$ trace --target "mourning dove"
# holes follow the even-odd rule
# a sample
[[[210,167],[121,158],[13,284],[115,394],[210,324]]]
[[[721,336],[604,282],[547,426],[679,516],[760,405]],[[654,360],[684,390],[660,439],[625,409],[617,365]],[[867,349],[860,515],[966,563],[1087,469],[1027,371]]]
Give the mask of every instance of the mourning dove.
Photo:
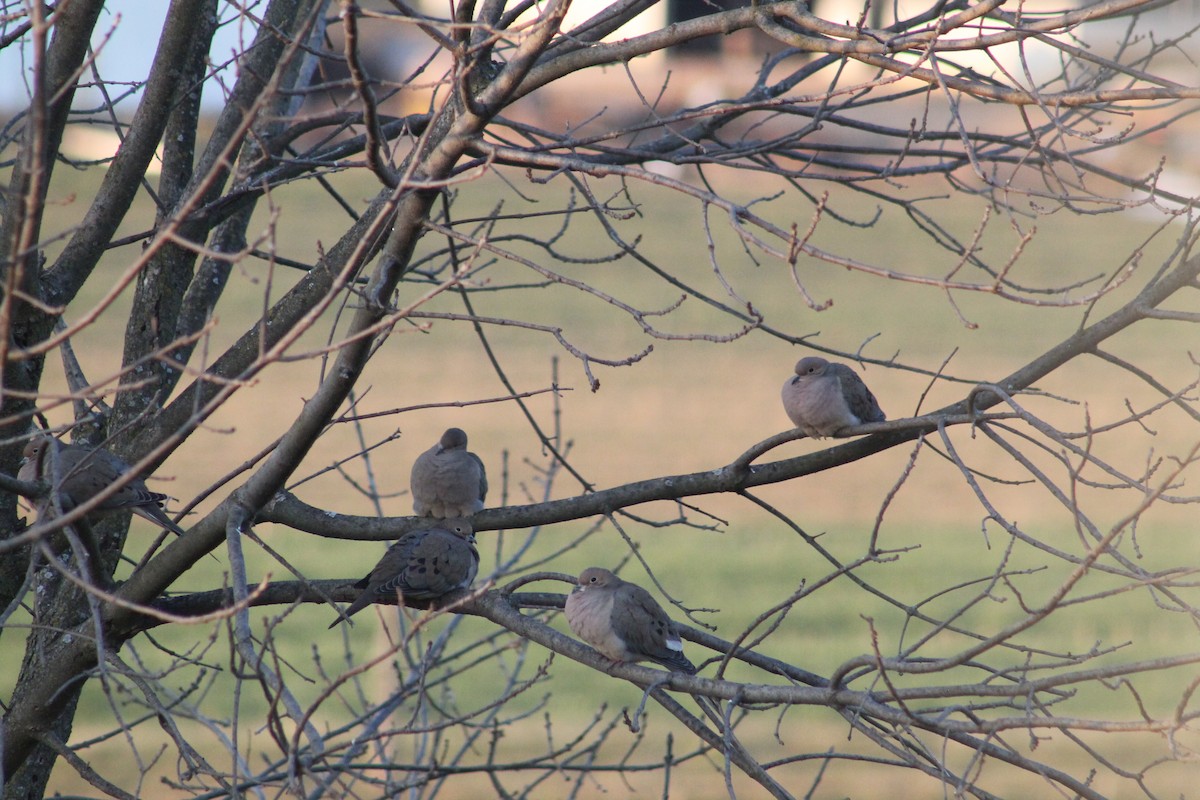
[[[617,662],[653,661],[673,671],[695,674],[698,669],[682,654],[682,643],[665,611],[644,588],[623,580],[610,571],[592,566],[581,573],[576,586],[566,599],[565,612],[569,627],[577,636],[608,658]]]
[[[472,527],[466,520],[454,519],[441,523],[442,527],[433,527],[408,532],[389,548],[368,575],[353,585],[364,590],[329,627],[333,627],[369,605],[382,600],[394,600],[399,592],[404,601],[434,601],[454,591],[469,587],[477,574],[479,559]]]
[[[842,428],[872,422],[881,422],[887,419],[873,395],[855,371],[846,365],[828,362],[825,358],[810,356],[799,360],[795,367],[796,376],[789,379],[782,388],[782,399],[785,410],[790,419],[810,437],[819,438],[832,435]]]
[[[130,471],[130,465],[105,449],[66,444],[46,435],[38,435],[26,444],[17,478],[27,481],[46,480],[51,486],[51,496],[40,500],[38,504],[39,514],[44,514],[55,497],[62,510],[67,511],[92,499]],[[96,511],[130,511],[179,536],[185,532],[164,513],[161,504],[168,496],[148,490],[143,479],[135,477],[100,502]]]
[[[415,514],[419,516],[431,516],[436,518],[467,517],[482,509],[488,488],[484,466],[479,457],[467,450],[467,434],[459,428],[449,428],[443,434],[439,442],[416,459],[412,468],[410,484]]]

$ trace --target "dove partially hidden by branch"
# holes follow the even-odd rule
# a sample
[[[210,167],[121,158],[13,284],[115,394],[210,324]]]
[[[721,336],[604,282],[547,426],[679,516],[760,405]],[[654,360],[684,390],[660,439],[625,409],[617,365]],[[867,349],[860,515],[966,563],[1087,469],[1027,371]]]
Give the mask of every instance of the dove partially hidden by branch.
[[[609,659],[618,662],[652,661],[673,671],[695,674],[698,670],[682,653],[683,646],[670,618],[649,592],[637,585],[623,580],[610,571],[592,566],[581,573],[576,586],[566,599],[565,612],[569,627],[580,638]]]
[[[449,428],[443,434],[439,442],[416,459],[411,472],[410,486],[416,515],[439,518],[468,517],[483,509],[488,487],[484,465],[478,456],[467,450],[467,434],[460,428]]]
[[[48,435],[38,435],[26,444],[17,478],[26,481],[46,481],[50,486],[50,495],[37,501],[39,517],[57,505],[66,512],[96,497],[130,471],[130,465],[107,450],[63,443]],[[99,503],[97,511],[130,511],[177,535],[183,535],[184,531],[166,515],[161,505],[168,495],[150,491],[141,477],[134,477]]]
[[[329,627],[333,627],[371,604],[382,601],[395,602],[398,594],[403,602],[416,601],[433,602],[457,590],[469,588],[477,573],[479,558],[472,526],[465,520],[456,519],[443,521],[437,526],[408,532],[389,548],[369,574],[354,584],[363,591]]]
[[[796,375],[784,383],[781,394],[785,411],[794,424],[811,437],[820,438],[832,435],[843,428],[868,423],[885,421],[886,417],[872,393],[854,370],[843,364],[830,362],[823,358],[810,356],[799,360],[795,367]]]

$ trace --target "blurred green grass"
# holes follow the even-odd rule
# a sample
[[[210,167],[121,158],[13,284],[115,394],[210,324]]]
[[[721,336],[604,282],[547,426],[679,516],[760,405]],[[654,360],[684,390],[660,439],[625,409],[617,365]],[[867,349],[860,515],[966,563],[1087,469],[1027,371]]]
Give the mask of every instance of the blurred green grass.
[[[517,391],[547,387],[555,356],[564,392],[558,409],[545,394],[528,403],[547,427],[560,410],[573,464],[601,487],[652,476],[715,468],[787,425],[776,393],[802,349],[760,331],[728,344],[658,340],[643,363],[620,368],[595,367],[602,389],[589,393],[579,364],[542,332],[494,327],[487,333]],[[863,354],[934,369],[957,348],[950,371],[972,379],[996,380],[1069,334],[1081,321],[1082,309],[1004,303],[982,294],[954,293],[954,303],[977,328],[967,328],[943,293],[925,286],[887,282],[807,259],[799,267],[806,289],[834,305],[819,314],[801,303],[786,269],[764,258],[756,263],[714,213],[712,239],[724,277],[782,330],[851,353],[875,334]],[[688,607],[716,607],[720,613],[697,615],[729,639],[805,580],[811,585],[833,569],[797,536],[741,498],[720,496],[696,500],[702,510],[729,524],[720,531],[630,525],[630,535],[667,590]],[[953,584],[992,576],[1009,541],[993,524],[982,534],[984,511],[962,485],[956,469],[927,452],[889,507],[880,527],[881,548],[918,548],[860,569],[864,580],[936,616],[955,608],[979,583],[932,598]],[[516,407],[504,404],[413,411],[363,425],[367,442],[401,428],[404,437],[372,456],[373,477],[357,462],[348,473],[382,494],[385,514],[406,514],[408,464],[449,424],[465,427],[491,470],[494,502],[523,503],[542,495],[542,459]],[[281,434],[320,380],[317,359],[279,365],[245,388],[160,470],[153,487],[185,499]],[[425,333],[402,326],[372,362],[363,385],[361,411],[504,395],[467,324],[437,322]],[[883,654],[890,655],[925,633],[925,625],[841,579],[803,599],[761,648],[824,676],[848,658],[871,652],[873,622]],[[904,468],[909,452],[902,450],[756,493],[792,516],[843,561],[863,555],[880,506]],[[624,359],[648,343],[635,323],[599,298],[560,285],[516,293],[493,289],[538,278],[525,267],[500,262],[482,271],[473,295],[478,313],[559,325],[570,342],[600,357]],[[1030,285],[1066,282],[1113,267],[1152,233],[1156,225],[1125,216],[1046,218],[1015,274]],[[1069,609],[1021,639],[1032,646],[1076,653],[1131,642],[1140,659],[1179,651],[1180,633],[1144,593],[1127,593]],[[710,263],[701,207],[649,186],[638,188],[639,213],[621,230],[643,256],[733,306]],[[373,613],[349,631],[350,655],[336,655],[341,633],[324,633],[332,608],[261,609],[286,659],[302,675],[314,677],[313,647],[324,649],[321,666],[331,672],[365,661],[387,647]],[[547,217],[507,225],[493,240],[644,310],[669,307],[680,293],[628,258],[596,263],[563,263],[503,234],[543,235],[561,223]],[[871,229],[820,227],[813,244],[897,270],[937,276],[955,263],[888,214]],[[276,247],[281,255],[309,262],[346,227],[309,183],[277,189]],[[638,691],[559,657],[546,684],[515,702],[519,709],[552,691],[556,723],[580,727],[601,701],[636,706]],[[371,568],[384,545],[341,543],[264,525],[259,533],[303,575],[356,578]],[[214,356],[245,329],[268,297],[278,297],[298,275],[250,261],[237,266],[207,349]],[[1125,397],[1148,403],[1143,388],[1105,379],[1111,369],[1093,361],[1076,363],[1045,386],[1064,395],[1086,394],[1094,425],[1123,415]],[[1083,552],[1069,513],[1024,487],[988,486],[1006,513],[1066,551]],[[229,719],[233,695],[221,626],[164,628],[153,637],[175,653],[212,641],[203,658],[218,677],[204,701],[207,713]],[[528,204],[502,183],[485,179],[463,186],[454,214],[461,219],[488,215],[502,199],[505,212],[554,210],[562,186],[520,186]],[[1147,568],[1166,568],[1195,560],[1183,509],[1156,508],[1137,533]],[[91,376],[115,372],[127,296],[73,342]],[[914,413],[927,378],[871,366],[864,374],[892,418]],[[332,471],[297,490],[306,501],[342,513],[374,513],[371,501]],[[607,527],[546,567],[573,574],[592,563],[610,565],[628,556],[625,543]],[[1021,546],[1012,553],[1012,569],[1046,569],[1013,579],[1035,604],[1065,577],[1064,565]],[[1177,362],[1188,342],[1162,341],[1154,324],[1120,337],[1114,348],[1154,366]],[[740,325],[692,299],[655,324],[673,332],[735,332]],[[357,450],[359,432],[345,424],[330,430],[306,461],[299,478]],[[984,633],[998,630],[1023,614],[1011,597],[981,600],[960,622]],[[593,260],[615,251],[598,224],[582,220],[562,249],[570,257]],[[1020,477],[995,447],[959,434],[954,441],[974,466],[1010,478]],[[109,253],[76,307],[91,303],[137,255],[137,246]],[[936,203],[940,223],[967,240],[983,215],[969,202]],[[1137,718],[1128,697],[1088,690],[1075,701],[1080,712]],[[114,712],[94,681],[83,698],[76,737],[107,724]],[[1083,490],[1103,526],[1121,519],[1141,497]],[[823,711],[790,711],[818,741],[845,738],[845,725]],[[85,172],[59,198],[53,220],[66,229],[96,178]],[[1179,700],[1179,680],[1151,681],[1141,689],[1146,706],[1161,714]],[[994,219],[979,245],[1001,263],[1020,235]],[[1116,450],[1169,452],[1184,445],[1164,433],[1123,436]],[[247,736],[264,743],[262,697],[248,691],[239,697]],[[204,560],[176,588],[209,589],[224,581],[223,566]],[[581,523],[539,530],[529,558],[556,551]],[[1027,401],[1048,418],[1078,428],[1085,410],[1043,399]],[[754,209],[778,223],[807,222],[790,195]],[[455,684],[463,708],[486,704],[492,684],[481,678]],[[287,570],[248,543],[252,578],[288,578]],[[332,178],[354,201],[374,195],[373,185],[349,173]],[[20,649],[11,629],[1,656],[6,689],[15,678]],[[959,398],[962,384],[933,385],[922,411]],[[833,206],[867,219],[875,212],[856,196],[834,192]],[[949,655],[966,640],[946,633],[919,653]],[[150,208],[141,200],[120,235],[149,228]],[[301,343],[313,348],[338,335],[328,320]],[[480,534],[485,571],[492,567],[499,534]],[[428,303],[428,309],[462,313],[461,301],[448,294]],[[537,748],[539,733],[513,730],[508,745]],[[803,441],[785,446],[767,458],[795,455],[824,445]],[[634,509],[655,519],[679,513],[671,503]],[[314,702],[321,685],[295,682],[303,702]],[[560,475],[551,494],[568,497],[580,489]],[[933,797],[940,789],[918,781],[907,797]],[[1148,263],[1169,248],[1168,235],[1145,250]],[[135,556],[149,537],[137,524],[129,549]],[[1097,304],[1096,315],[1128,296],[1132,286]],[[594,181],[597,196],[617,193],[616,182]],[[504,553],[518,546],[525,533],[506,532]],[[60,767],[62,791],[77,785],[68,768]],[[700,781],[693,797],[724,791]],[[160,660],[141,642],[137,652],[152,665]],[[465,619],[462,632],[487,629],[483,622]],[[389,682],[377,673],[367,684],[380,692]],[[773,732],[754,727],[753,740],[767,743]],[[1096,575],[1085,586],[1098,592],[1109,584]],[[330,702],[322,708],[332,721],[344,717]],[[430,232],[423,251],[445,245]],[[509,472],[500,473],[500,452],[509,453]],[[56,390],[56,369],[49,367],[47,390]],[[627,576],[650,584],[634,564]],[[758,678],[737,668],[733,677]]]

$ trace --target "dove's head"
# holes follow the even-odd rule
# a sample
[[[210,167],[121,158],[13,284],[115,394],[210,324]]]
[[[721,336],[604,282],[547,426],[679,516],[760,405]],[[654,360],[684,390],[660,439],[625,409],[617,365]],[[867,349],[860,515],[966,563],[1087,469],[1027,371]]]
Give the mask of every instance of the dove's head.
[[[452,533],[474,544],[475,540],[473,527],[470,522],[462,518],[442,519],[440,526]]]
[[[54,440],[47,436],[39,434],[35,436],[23,447],[23,463],[36,463],[51,446]]]
[[[597,567],[591,567],[584,570],[578,577],[578,584],[581,589],[598,588],[603,588],[617,584],[620,580],[616,575],[609,570]]]
[[[824,375],[830,363],[826,359],[815,356],[810,356],[800,359],[795,366],[795,372],[801,379],[817,378]]]
[[[465,449],[468,441],[467,434],[461,428],[449,428],[443,434],[439,443],[442,450]]]
[[[471,542],[475,542],[474,529],[469,519],[457,517],[443,518],[421,518],[411,529],[415,531],[430,530],[443,530]]]

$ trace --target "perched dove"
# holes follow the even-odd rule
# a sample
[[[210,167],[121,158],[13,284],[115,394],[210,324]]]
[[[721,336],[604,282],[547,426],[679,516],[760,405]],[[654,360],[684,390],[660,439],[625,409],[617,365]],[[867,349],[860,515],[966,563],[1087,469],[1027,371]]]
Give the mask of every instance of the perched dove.
[[[44,480],[51,484],[51,489],[63,510],[68,511],[98,495],[130,470],[130,465],[107,450],[63,443],[47,435],[38,435],[26,444],[18,474],[20,480],[31,481]],[[149,490],[142,478],[133,478],[101,502],[97,511],[130,511],[179,536],[185,532],[165,514],[161,504],[168,496]],[[38,504],[39,515],[52,505],[50,498],[42,498]]]
[[[867,423],[884,421],[886,417],[873,395],[855,371],[846,365],[829,362],[823,358],[812,356],[799,360],[795,367],[796,376],[789,379],[782,388],[782,399],[785,410],[790,419],[810,437],[819,438],[832,435],[842,428]]]
[[[389,548],[369,574],[353,585],[364,590],[329,627],[333,627],[376,601],[395,599],[398,593],[407,601],[434,601],[454,591],[469,587],[477,574],[479,559],[472,527],[466,520],[446,520],[442,526],[410,531]]]
[[[581,573],[577,585],[567,597],[565,611],[568,624],[574,633],[609,659],[619,662],[653,661],[673,671],[695,674],[698,669],[682,654],[682,642],[674,630],[670,618],[649,592],[637,585],[624,581],[609,570],[592,566]]]
[[[467,434],[459,428],[449,428],[443,434],[439,442],[416,459],[411,472],[410,486],[416,515],[439,518],[468,517],[483,508],[488,487],[483,463],[475,454],[467,450]]]

